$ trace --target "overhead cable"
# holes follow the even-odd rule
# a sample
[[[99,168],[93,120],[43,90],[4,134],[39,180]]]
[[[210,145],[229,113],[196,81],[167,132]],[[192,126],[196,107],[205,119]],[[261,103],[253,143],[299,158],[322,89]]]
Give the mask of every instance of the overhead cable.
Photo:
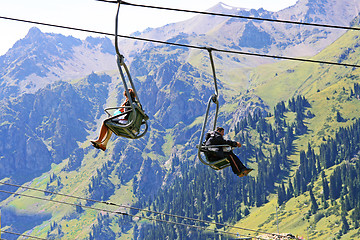
[[[47,240],[46,238],[42,238],[34,236],[23,234],[13,232],[5,230],[1,230],[0,232],[9,234],[21,236],[29,238],[43,240]]]
[[[199,14],[217,16],[243,19],[252,20],[264,21],[281,23],[299,25],[311,26],[316,27],[331,28],[349,30],[360,30],[360,28],[356,27],[352,27],[336,25],[324,24],[310,23],[294,21],[277,19],[265,18],[258,17],[244,16],[232,14],[214,13],[216,12],[200,11],[190,10],[175,8],[163,7],[148,5],[131,3],[124,1],[120,1],[121,4],[138,7],[157,9],[182,12]],[[118,1],[106,0],[95,0],[98,1],[112,3],[118,3]]]
[[[105,201],[100,201],[92,199],[75,196],[46,190],[30,187],[14,184],[2,182],[0,180],[0,184],[26,189],[55,195],[72,198],[80,200],[82,200],[95,203],[99,203],[113,206],[125,208],[129,209],[157,214],[170,217],[180,218],[185,220],[189,220],[213,225],[219,226],[247,231],[277,236],[277,234],[271,233],[269,233],[262,231],[234,226],[221,223],[213,222],[187,217],[172,214],[144,209],[139,208],[130,206],[123,205]]]
[[[309,59],[281,56],[263,54],[246,52],[240,51],[220,49],[206,47],[187,44],[183,44],[163,41],[151,39],[135,37],[134,36],[118,35],[118,37],[136,40],[149,42],[169,45],[188,48],[192,48],[196,49],[205,50],[210,49],[214,51],[232,54],[235,54],[251,56],[268,58],[298,61],[305,62],[322,64],[333,65],[358,68],[360,65],[325,61]],[[65,26],[59,25],[40,22],[27,20],[23,19],[15,18],[0,16],[0,19],[4,19],[9,20],[34,24],[47,26],[66,29],[104,35],[115,36],[115,34],[98,31],[79,28]]]
[[[251,235],[241,235],[236,233],[228,232],[220,230],[214,230],[208,229],[204,227],[193,225],[186,224],[177,222],[164,220],[162,219],[158,219],[142,216],[134,215],[129,213],[104,209],[97,208],[83,205],[61,201],[34,196],[21,193],[12,192],[10,191],[0,190],[0,192],[10,194],[16,196],[16,195],[35,199],[47,201],[62,204],[80,207],[108,213],[121,215],[133,217],[140,219],[144,219],[159,222],[166,223],[188,227],[198,229],[205,231],[212,231],[216,234],[225,234],[237,236],[244,236],[248,237]],[[263,238],[255,237],[254,238],[261,239]]]

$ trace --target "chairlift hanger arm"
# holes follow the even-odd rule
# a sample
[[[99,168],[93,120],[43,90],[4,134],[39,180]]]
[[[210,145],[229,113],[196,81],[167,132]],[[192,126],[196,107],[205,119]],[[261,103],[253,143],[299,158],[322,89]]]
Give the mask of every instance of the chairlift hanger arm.
[[[120,10],[121,0],[114,1],[98,0],[97,1],[109,2],[118,4],[117,9],[115,21],[115,49],[117,57],[117,64],[120,75],[125,91],[128,100],[130,104],[129,106],[121,106],[125,111],[122,113],[113,116],[107,111],[115,108],[108,108],[104,110],[108,114],[108,118],[105,121],[106,126],[114,133],[119,136],[128,138],[133,139],[137,139],[145,135],[148,129],[148,125],[147,123],[148,117],[142,109],[139,98],[136,91],[135,86],[132,80],[129,70],[124,61],[124,56],[120,53],[118,39],[119,18]],[[122,116],[124,116],[128,114],[127,121],[126,123],[118,123],[112,120]],[[130,90],[128,86],[128,82],[135,95],[135,100],[130,94]]]
[[[211,102],[213,101],[216,105],[215,117],[214,119],[213,130],[215,130],[216,126],[218,113],[219,105],[218,101],[214,102],[213,99],[214,95],[213,95],[209,98],[206,111],[203,123],[201,134],[199,141],[198,148],[198,157],[202,163],[203,163],[206,165],[210,165],[208,162],[201,157],[201,148],[203,141],[205,133],[206,125],[207,125],[210,108]]]
[[[212,168],[218,170],[228,166],[228,163],[224,164],[222,163],[227,160],[221,160],[218,162],[222,164],[220,168],[214,166],[218,163],[211,163],[207,160],[209,159],[204,159],[201,155],[202,150],[204,150],[203,145],[203,141],[205,133],[205,131],[208,121],[209,111],[211,103],[211,102],[215,103],[216,107],[214,120],[213,125],[213,132],[216,128],[216,125],[218,116],[219,108],[219,103],[218,99],[219,95],[218,91],[216,73],[215,66],[212,54],[213,48],[205,47],[209,54],[209,57],[211,65],[214,83],[215,93],[209,98],[205,115],[201,133],[198,146],[197,145],[198,151],[198,157],[201,162],[206,165],[208,165]]]
[[[208,51],[211,65],[212,69],[213,77],[214,80],[215,94],[217,97],[219,96],[218,91],[217,82],[216,73],[215,66],[212,54],[213,48],[206,47],[205,49]]]
[[[213,130],[215,130],[216,126],[217,119],[218,115],[219,106],[218,97],[218,92],[216,76],[215,66],[212,55],[212,48],[204,48],[208,51],[211,64],[214,82],[215,92],[215,94],[214,94],[209,98],[206,112],[203,124],[202,133],[200,138],[200,142],[199,144],[201,145],[204,135],[208,117],[209,113],[210,105],[211,105],[211,101],[216,104],[215,118],[214,121]]]
[[[125,65],[124,57],[120,52],[118,44],[118,38],[119,18],[120,6],[122,1],[118,0],[120,1],[116,1],[118,4],[115,22],[115,48],[117,56],[117,62],[119,70],[125,89],[127,95],[132,109],[135,112],[134,105],[135,104],[130,96],[129,90],[125,80],[125,77],[122,69],[123,67],[125,71],[128,78],[128,80],[135,94],[136,100],[137,98],[139,103],[141,102],[140,101],[135,87],[132,80],[130,73],[126,64]]]
[[[117,63],[119,72],[127,95],[131,106],[132,110],[135,111],[134,104],[130,95],[128,88],[122,68],[124,68],[129,81],[137,99],[138,99],[137,93],[136,91],[129,72],[124,60],[124,56],[120,53],[118,45],[118,38],[119,18],[120,6],[122,1],[120,0],[116,1],[98,0],[96,1],[98,1],[114,3],[118,3],[116,15],[115,20],[115,49],[117,57]]]
[[[120,9],[121,1],[119,1],[118,4],[116,16],[115,27],[115,47],[118,58],[120,58],[120,60],[117,60],[121,63],[124,63],[123,57],[124,58],[120,53],[118,46],[118,21]]]

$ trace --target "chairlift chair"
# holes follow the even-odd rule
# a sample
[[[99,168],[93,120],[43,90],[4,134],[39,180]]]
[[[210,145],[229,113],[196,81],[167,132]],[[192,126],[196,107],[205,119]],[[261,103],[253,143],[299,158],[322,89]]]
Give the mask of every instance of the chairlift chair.
[[[209,166],[213,169],[220,170],[230,166],[230,161],[226,158],[214,160],[211,159],[216,159],[215,154],[218,148],[222,147],[224,151],[229,151],[233,148],[229,145],[213,145],[205,146],[203,142],[206,126],[207,125],[210,108],[211,102],[215,103],[216,107],[213,127],[213,131],[215,130],[219,108],[218,95],[218,91],[216,78],[215,67],[213,60],[212,53],[212,48],[206,48],[209,54],[213,75],[214,81],[215,93],[209,98],[206,111],[202,128],[201,136],[199,142],[197,146],[198,152],[197,156],[202,163]]]
[[[149,118],[145,113],[142,107],[129,71],[126,65],[124,60],[124,56],[120,52],[118,46],[118,21],[120,6],[121,1],[117,1],[118,5],[116,17],[115,28],[115,47],[117,58],[117,64],[118,68],[126,93],[129,98],[130,106],[114,107],[110,107],[103,110],[108,114],[108,118],[105,121],[106,126],[115,134],[122,137],[133,139],[137,139],[145,135],[148,129],[147,121]],[[126,115],[129,114],[128,117],[127,122],[122,124],[112,120]],[[129,83],[134,92],[135,96],[135,102],[130,96],[129,89],[127,83]],[[114,112],[118,109],[120,109],[123,108],[124,112],[114,115]],[[127,82],[124,74],[124,70],[127,77]]]
[[[134,110],[131,109],[131,107],[123,107],[126,108],[124,112],[119,114],[114,115],[113,112],[120,108],[118,107],[105,108],[105,112],[108,114],[108,118],[105,121],[106,126],[115,134],[119,136],[132,139],[136,139],[140,138],[148,131],[148,125],[146,121],[150,118],[145,114],[145,112],[140,107],[136,105]],[[121,117],[125,115],[129,114],[127,123],[122,124],[111,120]],[[144,127],[142,130],[142,125]]]

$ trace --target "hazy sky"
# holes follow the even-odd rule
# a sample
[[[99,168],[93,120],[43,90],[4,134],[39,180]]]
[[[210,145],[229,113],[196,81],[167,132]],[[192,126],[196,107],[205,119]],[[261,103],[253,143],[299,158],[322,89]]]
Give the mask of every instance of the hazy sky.
[[[81,28],[98,31],[113,33],[116,10],[116,4],[100,2],[92,0],[0,0],[0,16],[7,17],[17,18],[66,26]],[[133,32],[137,31],[141,31],[149,27],[159,27],[169,23],[176,22],[190,18],[195,15],[186,13],[180,13],[171,11],[157,10],[122,5],[120,11],[119,34],[128,35]],[[234,7],[249,8],[257,9],[261,7],[270,11],[277,11],[295,4],[298,0],[192,0],[128,0],[128,2],[142,4],[167,7],[204,11],[220,2]],[[65,35],[71,35],[82,39],[90,34],[74,31],[29,24],[0,19],[0,55],[5,54],[8,49],[18,40],[24,37],[30,28],[34,26],[38,27],[44,32],[48,32],[61,33]]]

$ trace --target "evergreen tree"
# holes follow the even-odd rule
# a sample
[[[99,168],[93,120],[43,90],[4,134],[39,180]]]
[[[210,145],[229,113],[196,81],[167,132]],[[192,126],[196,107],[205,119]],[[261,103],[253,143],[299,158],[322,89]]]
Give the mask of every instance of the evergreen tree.
[[[336,117],[336,121],[339,122],[345,122],[345,120],[341,115],[339,111],[337,111]]]
[[[290,111],[295,112],[295,103],[294,96],[293,98],[288,100],[288,107]]]
[[[330,186],[329,191],[330,189],[329,193],[330,193],[329,195],[332,200],[336,200],[338,197],[338,190],[335,177],[336,176],[332,175],[330,177]]]
[[[76,212],[79,214],[83,213],[84,211],[82,207],[80,205],[82,204],[78,203],[76,206]]]
[[[285,165],[289,152],[287,148],[290,126],[294,135],[294,126],[285,122],[275,125],[276,129],[271,135],[272,124],[265,123],[257,111],[245,122],[254,125],[258,133],[264,137],[273,135],[274,150],[265,149],[266,144],[253,145],[249,148],[240,148],[241,156],[248,160],[255,158],[258,165],[258,174],[257,178],[250,177],[244,178],[239,182],[227,168],[220,173],[201,166],[189,167],[189,164],[179,164],[181,178],[174,180],[174,187],[163,189],[155,199],[149,201],[154,210],[174,213],[180,215],[191,216],[197,216],[201,219],[223,222],[231,221],[241,218],[241,211],[245,206],[244,216],[249,213],[249,208],[264,204],[269,193],[274,191],[275,182],[281,180],[277,177],[284,171],[280,168]],[[286,202],[292,196],[296,196],[309,190],[310,194],[311,213],[317,213],[319,207],[314,196],[310,183],[315,180],[319,172],[344,161],[351,159],[359,152],[360,134],[360,121],[358,120],[353,126],[339,129],[334,139],[328,138],[320,147],[320,153],[316,155],[309,143],[307,151],[300,152],[300,164],[293,179],[289,181],[287,190],[282,183],[276,190],[278,197],[279,204]],[[342,196],[342,211],[352,210],[351,218],[354,224],[359,224],[360,214],[360,163],[354,161],[350,164],[344,164],[334,170],[329,181],[322,172],[322,189],[321,200],[324,210],[328,208],[328,199],[335,200]],[[178,235],[177,239],[191,239],[188,237],[210,237],[199,233],[188,234],[183,228]],[[148,231],[157,231],[150,236],[159,236],[161,231],[169,231],[168,236],[175,236],[171,229],[165,229],[160,230],[155,226]],[[304,97],[289,102],[296,102],[295,106],[296,112],[304,108]],[[245,142],[251,144],[251,136],[241,131],[238,137],[243,138]],[[281,104],[277,111],[281,112]],[[268,151],[270,156],[264,156]],[[347,224],[343,224],[345,231]],[[162,233],[162,238],[167,233]]]
[[[253,128],[255,128],[256,124],[256,122],[253,118],[251,114],[249,113],[247,117],[247,124]]]
[[[322,196],[323,208],[326,209],[329,207],[328,203],[323,194]]]
[[[276,143],[276,135],[273,129],[271,124],[269,124],[268,127],[267,132],[269,137],[269,141],[273,143]]]
[[[360,94],[360,85],[358,83],[354,83],[354,93],[357,98],[359,98]]]
[[[351,217],[351,218],[354,222],[358,222],[360,219],[360,208],[358,207],[356,208],[355,208],[350,217]]]
[[[349,197],[347,196],[345,196],[345,202],[344,200],[345,210],[346,212],[350,211],[352,209],[350,204]]]
[[[296,118],[295,132],[297,135],[301,135],[305,133],[306,133],[307,129],[307,128],[304,123],[303,120],[302,114],[297,113]]]
[[[292,150],[293,146],[294,136],[292,127],[288,126],[287,129],[287,130],[285,134],[285,146],[288,153],[290,153]]]
[[[335,199],[339,198],[342,191],[342,186],[343,184],[341,176],[341,172],[340,168],[336,168],[334,171],[334,172],[330,177],[330,197],[335,200]]]
[[[301,179],[300,172],[298,169],[295,173],[294,182],[294,192],[295,196],[298,196],[302,193],[301,188]]]
[[[289,185],[287,191],[287,200],[288,200],[294,196],[294,190],[293,185],[291,179],[289,181]]]
[[[329,193],[330,195],[329,190],[330,192],[327,180],[324,176],[322,181],[323,191],[323,195],[325,200],[328,200],[329,198]]]
[[[103,214],[98,214],[97,219],[97,224],[96,224],[91,227],[90,237],[89,235],[90,240],[102,239],[106,239],[110,240],[114,239],[115,240],[116,235],[115,234],[111,229],[110,226],[110,221],[109,216],[108,214],[102,215]]]
[[[282,182],[282,185],[278,187],[277,192],[278,201],[278,205],[281,206],[286,200],[286,196],[284,184]]]
[[[341,206],[341,215],[346,216],[347,214],[346,206],[345,201],[343,196],[342,195],[340,200]]]
[[[346,234],[349,230],[350,229],[349,225],[345,216],[342,216],[341,220],[342,224],[342,228],[341,230],[343,234]]]
[[[312,191],[312,188],[310,188],[309,191],[310,195],[311,209],[311,213],[313,214],[317,213],[318,209],[318,205]]]

